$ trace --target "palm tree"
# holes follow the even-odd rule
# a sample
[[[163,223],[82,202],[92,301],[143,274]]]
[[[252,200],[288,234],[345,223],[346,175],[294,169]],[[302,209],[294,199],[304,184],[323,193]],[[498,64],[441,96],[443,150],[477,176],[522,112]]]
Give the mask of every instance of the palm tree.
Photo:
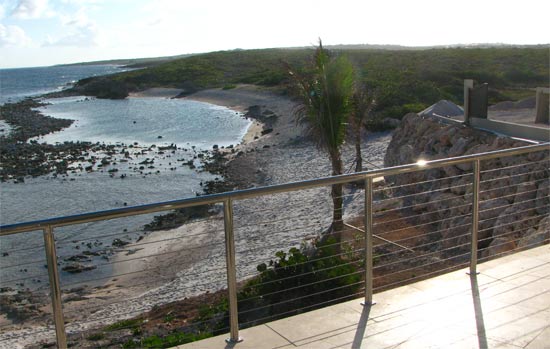
[[[366,124],[376,104],[373,92],[369,90],[365,84],[356,84],[353,96],[353,111],[351,115],[351,123],[350,121],[352,137],[355,145],[356,154],[355,165],[355,172],[361,172],[363,169],[363,160],[361,154],[361,141],[362,131],[366,128]]]
[[[295,114],[299,123],[304,124],[306,133],[317,142],[318,147],[328,153],[332,168],[332,176],[341,175],[343,171],[340,148],[345,138],[346,122],[352,106],[353,83],[354,77],[353,68],[349,60],[342,56],[332,58],[328,51],[323,47],[320,39],[319,44],[314,55],[310,71],[304,74],[300,74],[294,71],[287,65],[288,70],[296,88],[299,101]],[[343,230],[343,209],[342,184],[332,185],[333,214],[332,231],[336,232]]]

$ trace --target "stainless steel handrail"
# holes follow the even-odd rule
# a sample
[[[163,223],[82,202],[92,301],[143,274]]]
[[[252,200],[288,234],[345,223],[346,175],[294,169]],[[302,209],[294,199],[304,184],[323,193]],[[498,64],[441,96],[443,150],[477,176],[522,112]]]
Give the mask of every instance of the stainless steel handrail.
[[[478,239],[479,213],[480,172],[480,160],[478,159],[474,161],[473,174],[473,186],[472,209],[472,215],[471,238],[471,248],[470,271],[471,275],[477,275],[477,261]]]
[[[373,299],[373,243],[372,239],[373,235],[373,204],[372,206],[373,198],[373,177],[367,177],[365,181],[365,200],[364,204],[365,214],[364,213],[365,237],[364,247],[365,249],[365,260],[366,264],[365,269],[365,299],[362,304],[366,306],[370,306],[374,304]]]
[[[365,293],[364,305],[373,305],[373,247],[372,243],[373,233],[373,181],[375,177],[388,176],[472,162],[474,170],[472,203],[473,207],[472,219],[470,272],[475,274],[477,261],[477,232],[479,221],[479,199],[480,161],[485,160],[550,150],[550,143],[536,145],[430,161],[356,173],[277,185],[198,197],[95,212],[28,222],[0,226],[0,236],[38,230],[44,230],[44,236],[57,341],[58,348],[67,348],[67,340],[63,316],[55,243],[52,229],[64,226],[132,216],[188,207],[212,204],[223,204],[225,232],[227,278],[229,296],[230,318],[230,337],[228,341],[233,343],[242,340],[239,336],[235,250],[233,215],[233,200],[251,198],[261,196],[359,181],[364,181],[365,185],[365,240]]]
[[[289,183],[258,188],[254,188],[224,193],[184,199],[142,205],[95,212],[54,218],[0,226],[0,236],[43,229],[48,226],[54,228],[64,226],[126,217],[194,206],[223,203],[228,199],[236,200],[292,191],[308,189],[336,184],[341,184],[377,177],[401,174],[446,166],[466,163],[476,160],[485,160],[518,155],[539,151],[550,150],[550,143],[535,145],[497,151],[429,161],[421,164],[416,163],[343,175]]]
[[[58,347],[63,348],[67,347],[67,342],[61,298],[61,290],[57,265],[57,258],[54,235],[52,227],[46,227],[43,234],[44,236],[45,249],[50,285],[50,290],[52,302],[52,307]]]
[[[230,312],[230,338],[226,340],[229,343],[234,343],[239,342],[242,340],[239,336],[238,331],[238,320],[237,297],[237,286],[236,267],[235,244],[234,231],[233,212],[232,199],[228,198],[224,203],[224,227],[225,233],[226,255],[227,280]]]

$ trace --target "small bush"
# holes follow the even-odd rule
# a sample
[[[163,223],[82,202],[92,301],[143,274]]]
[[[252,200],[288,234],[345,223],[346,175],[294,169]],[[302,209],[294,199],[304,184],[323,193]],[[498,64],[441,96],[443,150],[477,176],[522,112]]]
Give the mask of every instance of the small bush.
[[[87,337],[87,340],[94,341],[96,341],[101,340],[105,338],[105,335],[102,333],[96,333]]]
[[[135,328],[140,326],[143,320],[139,319],[126,319],[128,320],[123,320],[113,324],[109,325],[104,329],[107,331],[114,331],[122,329],[135,329]]]
[[[275,254],[278,259],[267,264],[260,264],[257,268],[261,275],[248,283],[239,294],[241,301],[239,305],[241,322],[251,322],[263,317],[271,317],[286,316],[297,311],[306,308],[310,310],[338,302],[349,296],[353,296],[361,288],[360,281],[363,273],[359,272],[360,262],[356,261],[352,255],[339,254],[336,241],[332,236],[317,244],[314,256],[308,256],[296,248],[291,248],[288,253],[280,251]]]

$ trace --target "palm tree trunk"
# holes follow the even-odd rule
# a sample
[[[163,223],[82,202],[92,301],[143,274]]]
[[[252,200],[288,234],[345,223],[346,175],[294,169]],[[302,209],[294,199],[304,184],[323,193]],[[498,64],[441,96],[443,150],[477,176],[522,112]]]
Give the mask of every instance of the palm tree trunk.
[[[332,187],[331,193],[333,204],[333,213],[332,232],[337,233],[334,235],[339,243],[340,240],[340,235],[338,232],[342,231],[344,226],[343,223],[343,184],[333,184]],[[332,173],[334,176],[343,174],[343,166],[339,149],[330,152],[330,156],[332,168]]]
[[[363,169],[362,165],[361,146],[361,127],[359,126],[356,131],[355,145],[356,155],[356,163],[355,172],[361,172]]]

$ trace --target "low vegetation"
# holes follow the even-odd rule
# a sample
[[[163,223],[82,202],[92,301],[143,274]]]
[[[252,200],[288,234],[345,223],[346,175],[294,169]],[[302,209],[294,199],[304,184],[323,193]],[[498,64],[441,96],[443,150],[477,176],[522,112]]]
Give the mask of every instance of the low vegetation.
[[[267,264],[262,264],[258,266],[259,275],[247,283],[241,290],[238,296],[239,300],[240,322],[249,326],[302,312],[311,310],[357,297],[357,293],[362,288],[363,260],[360,255],[349,251],[342,251],[341,245],[334,236],[320,240],[315,246],[314,252],[310,255],[297,248],[292,248],[286,253],[280,250],[276,255],[276,259]]]
[[[415,50],[337,49],[336,53],[346,55],[356,68],[362,81],[370,88],[377,91],[377,102],[375,112],[379,118],[389,117],[400,118],[408,112],[421,110],[441,99],[447,99],[460,104],[462,100],[463,80],[467,78],[490,84],[490,103],[521,98],[533,95],[532,88],[546,84],[550,73],[548,64],[550,53],[547,47],[506,48],[459,48]],[[288,76],[283,61],[296,68],[305,68],[314,49],[265,49],[261,50],[240,50],[215,52],[185,57],[147,68],[117,74],[108,78],[117,82],[118,89],[132,91],[161,86],[185,89],[188,93],[207,88],[230,88],[238,84],[254,84],[266,86],[276,86],[287,92]],[[78,83],[79,87],[96,82],[89,80]]]
[[[362,277],[364,273],[363,257],[351,247],[342,252],[333,236],[317,243],[308,251],[292,247],[288,252],[279,251],[269,263],[263,263],[257,266],[258,275],[241,284],[238,291],[239,313],[239,321],[241,328],[248,327],[301,312],[315,309],[356,297],[363,287]],[[81,338],[77,340],[82,347],[129,348],[167,348],[229,332],[229,306],[226,289],[217,292],[153,308],[150,312],[131,319],[123,320],[93,331],[84,337],[90,343],[83,343]]]
[[[122,81],[105,77],[100,78],[88,78],[81,80],[75,85],[74,90],[84,95],[92,95],[98,98],[111,99],[125,99],[129,94],[129,90],[127,84]]]

